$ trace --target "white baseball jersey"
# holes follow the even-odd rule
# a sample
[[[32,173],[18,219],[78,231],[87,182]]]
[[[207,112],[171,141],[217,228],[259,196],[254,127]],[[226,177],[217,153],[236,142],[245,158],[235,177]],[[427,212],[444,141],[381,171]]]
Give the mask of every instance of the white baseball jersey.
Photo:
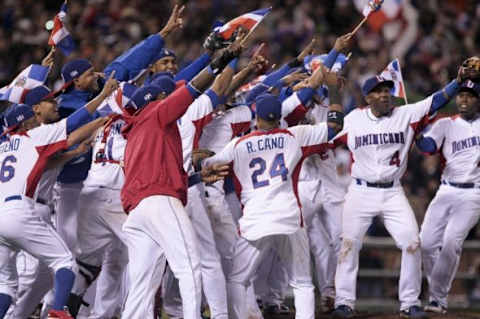
[[[445,167],[442,174],[442,179],[448,182],[459,183],[476,183],[480,182],[480,117],[470,122],[463,119],[458,115],[438,120],[428,127],[423,136],[432,138],[436,142],[437,148],[441,153],[445,161]]]
[[[230,109],[220,113],[213,117],[212,121],[206,125],[200,138],[198,147],[208,149],[214,152],[218,152],[235,137],[242,133],[248,131],[251,127],[253,117],[251,109],[247,105],[242,105]]]
[[[240,235],[249,240],[256,240],[266,236],[278,234],[292,234],[304,225],[297,190],[298,178],[303,158],[318,151],[327,143],[328,131],[326,123],[322,123],[315,126],[306,125],[298,126],[287,129],[278,128],[270,131],[255,131],[243,137],[234,139],[218,154],[205,160],[205,165],[216,163],[229,163],[233,161],[233,176],[235,187],[243,206],[243,215],[239,221]]]
[[[432,96],[418,102],[394,108],[389,116],[378,117],[374,116],[370,107],[357,108],[345,117],[343,130],[333,139],[335,145],[341,143],[346,144],[352,154],[353,161],[351,175],[355,178],[374,183],[398,181],[403,175],[407,166],[408,153],[415,134],[428,119],[428,115],[432,102]]]
[[[127,142],[121,131],[126,122],[119,116],[114,116],[114,120],[110,125],[100,128],[97,133],[92,151],[92,164],[87,177],[84,182],[84,186],[91,187],[106,187],[117,190],[121,190],[124,184],[125,177],[121,163],[123,163],[126,144]]]
[[[4,199],[11,196],[21,195],[37,200],[38,184],[43,173],[48,160],[51,155],[66,148],[67,144],[66,119],[53,124],[43,125],[23,133],[12,134],[0,141],[0,199],[3,204]]]
[[[202,94],[190,105],[184,115],[178,120],[177,124],[182,141],[183,161],[184,169],[188,174],[193,173],[192,158],[192,150],[198,148],[198,143],[204,126],[210,122],[212,118],[213,105],[210,97],[206,94]]]
[[[322,186],[321,191],[322,199],[325,201],[332,202],[343,201],[346,193],[346,189],[339,181],[337,170],[336,154],[337,150],[327,149],[320,154],[314,155],[306,159],[302,172],[306,168],[305,165],[312,165],[312,161],[317,168],[318,168],[316,172],[318,177],[321,181]],[[328,104],[315,104],[314,108],[311,108],[307,114],[307,118],[309,118],[310,122],[315,124],[318,123],[327,122],[328,108]],[[310,180],[312,176],[303,176],[306,180]]]

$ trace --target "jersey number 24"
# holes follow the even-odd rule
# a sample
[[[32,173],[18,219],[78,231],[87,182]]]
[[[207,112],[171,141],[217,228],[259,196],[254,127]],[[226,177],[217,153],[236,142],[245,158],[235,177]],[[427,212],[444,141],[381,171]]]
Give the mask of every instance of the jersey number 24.
[[[269,179],[258,180],[264,173],[267,167],[267,163],[263,158],[259,157],[254,157],[250,162],[248,167],[253,168],[259,167],[253,171],[251,178],[254,189],[270,185]],[[286,181],[288,176],[288,168],[286,168],[283,153],[278,153],[274,158],[270,166],[269,173],[270,179],[281,175],[282,181]]]

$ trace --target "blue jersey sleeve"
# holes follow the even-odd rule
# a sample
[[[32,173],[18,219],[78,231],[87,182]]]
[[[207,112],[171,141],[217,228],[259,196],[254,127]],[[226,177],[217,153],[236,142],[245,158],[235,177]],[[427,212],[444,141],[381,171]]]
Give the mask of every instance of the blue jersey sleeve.
[[[207,54],[205,53],[198,58],[190,64],[181,70],[175,75],[174,80],[176,82],[182,80],[189,81],[194,78],[197,74],[209,64],[211,60],[211,57]]]
[[[144,40],[128,50],[109,64],[104,70],[104,73],[108,75],[115,70],[115,78],[119,81],[127,81],[132,79],[139,75],[140,72],[145,69],[154,62],[153,60],[164,45],[164,41],[161,35],[155,34],[149,36]]]

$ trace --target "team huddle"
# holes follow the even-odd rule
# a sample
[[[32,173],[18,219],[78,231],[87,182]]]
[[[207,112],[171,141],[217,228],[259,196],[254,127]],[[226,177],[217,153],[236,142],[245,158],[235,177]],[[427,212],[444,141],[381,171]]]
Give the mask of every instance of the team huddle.
[[[458,76],[440,90],[418,102],[397,107],[392,102],[393,81],[377,75],[366,80],[361,89],[367,106],[359,106],[345,116],[342,104],[342,90],[348,80],[339,75],[348,61],[353,33],[338,37],[329,53],[318,54],[313,39],[294,59],[275,69],[267,68],[268,62],[262,54],[262,44],[241,68],[238,60],[245,51],[250,33],[239,26],[227,41],[213,30],[204,41],[205,53],[179,71],[174,52],[166,47],[164,40],[182,26],[182,8],[176,6],[164,28],[123,53],[98,73],[87,59],[73,59],[62,66],[63,88],[54,92],[40,81],[4,112],[0,148],[0,290],[0,318],[29,318],[42,303],[40,318],[158,318],[162,311],[171,318],[200,319],[209,312],[210,318],[227,319],[263,318],[262,313],[293,313],[284,303],[288,285],[293,290],[295,319],[315,319],[317,287],[321,311],[335,318],[355,317],[356,284],[362,241],[374,217],[380,216],[402,254],[398,291],[401,318],[428,318],[428,312],[446,313],[448,294],[458,266],[464,240],[480,215],[480,58],[469,58],[459,67]],[[445,164],[440,187],[428,210],[420,229],[400,182],[406,170],[409,151],[414,143],[425,154],[441,153]],[[457,104],[458,115],[439,119],[437,113],[452,100]],[[28,70],[49,70],[55,62],[53,49],[39,65],[34,65]],[[420,300],[422,273],[427,276],[429,301],[423,308]],[[337,162],[346,157],[351,167],[347,177],[339,173]]]

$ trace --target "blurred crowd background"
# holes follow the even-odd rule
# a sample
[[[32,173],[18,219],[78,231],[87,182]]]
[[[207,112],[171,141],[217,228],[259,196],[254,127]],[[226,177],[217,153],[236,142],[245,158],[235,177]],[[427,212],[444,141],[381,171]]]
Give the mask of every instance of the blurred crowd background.
[[[380,30],[368,25],[362,27],[355,37],[351,51],[352,57],[344,72],[349,84],[344,94],[344,105],[349,109],[364,103],[360,88],[365,78],[379,72],[394,58],[398,57],[401,63],[409,100],[416,101],[434,92],[456,76],[459,64],[467,57],[478,54],[480,43],[480,2],[473,0],[385,0],[398,2],[400,9]],[[202,44],[216,19],[226,21],[243,13],[264,7],[273,6],[273,11],[257,30],[253,42],[257,45],[263,41],[267,44],[265,52],[272,65],[280,65],[298,54],[314,35],[320,40],[317,49],[319,53],[328,52],[337,36],[350,32],[362,18],[353,0],[273,0],[269,1],[237,0],[187,0],[183,31],[168,37],[167,46],[175,51],[180,65],[184,65],[203,53]],[[173,1],[131,0],[69,0],[68,25],[77,44],[77,51],[68,58],[82,57],[90,59],[97,69],[101,70],[118,55],[150,34],[158,32],[165,23],[169,15]],[[48,51],[47,42],[49,34],[44,24],[55,16],[62,2],[57,0],[42,1],[32,0],[2,0],[0,8],[0,85],[4,85],[11,81],[16,74],[31,63],[39,63]],[[424,157],[413,147],[410,157],[408,171],[402,181],[420,224],[428,204],[437,190],[440,173],[440,160],[438,156]],[[391,253],[367,252],[362,256],[361,267],[398,269],[400,264],[398,252]],[[464,294],[465,298],[480,299],[480,283],[470,282],[455,282],[454,293]],[[365,294],[383,296],[396,293],[394,283],[382,283],[372,288],[367,281],[359,286],[360,292],[365,289]],[[478,272],[480,262],[474,253],[464,252],[460,272]],[[59,87],[59,70],[66,59],[57,51],[57,65],[50,74],[49,85]],[[376,222],[369,231],[370,236],[387,236],[385,229]],[[480,239],[480,233],[473,230],[468,239]],[[444,113],[456,112],[451,104]]]

